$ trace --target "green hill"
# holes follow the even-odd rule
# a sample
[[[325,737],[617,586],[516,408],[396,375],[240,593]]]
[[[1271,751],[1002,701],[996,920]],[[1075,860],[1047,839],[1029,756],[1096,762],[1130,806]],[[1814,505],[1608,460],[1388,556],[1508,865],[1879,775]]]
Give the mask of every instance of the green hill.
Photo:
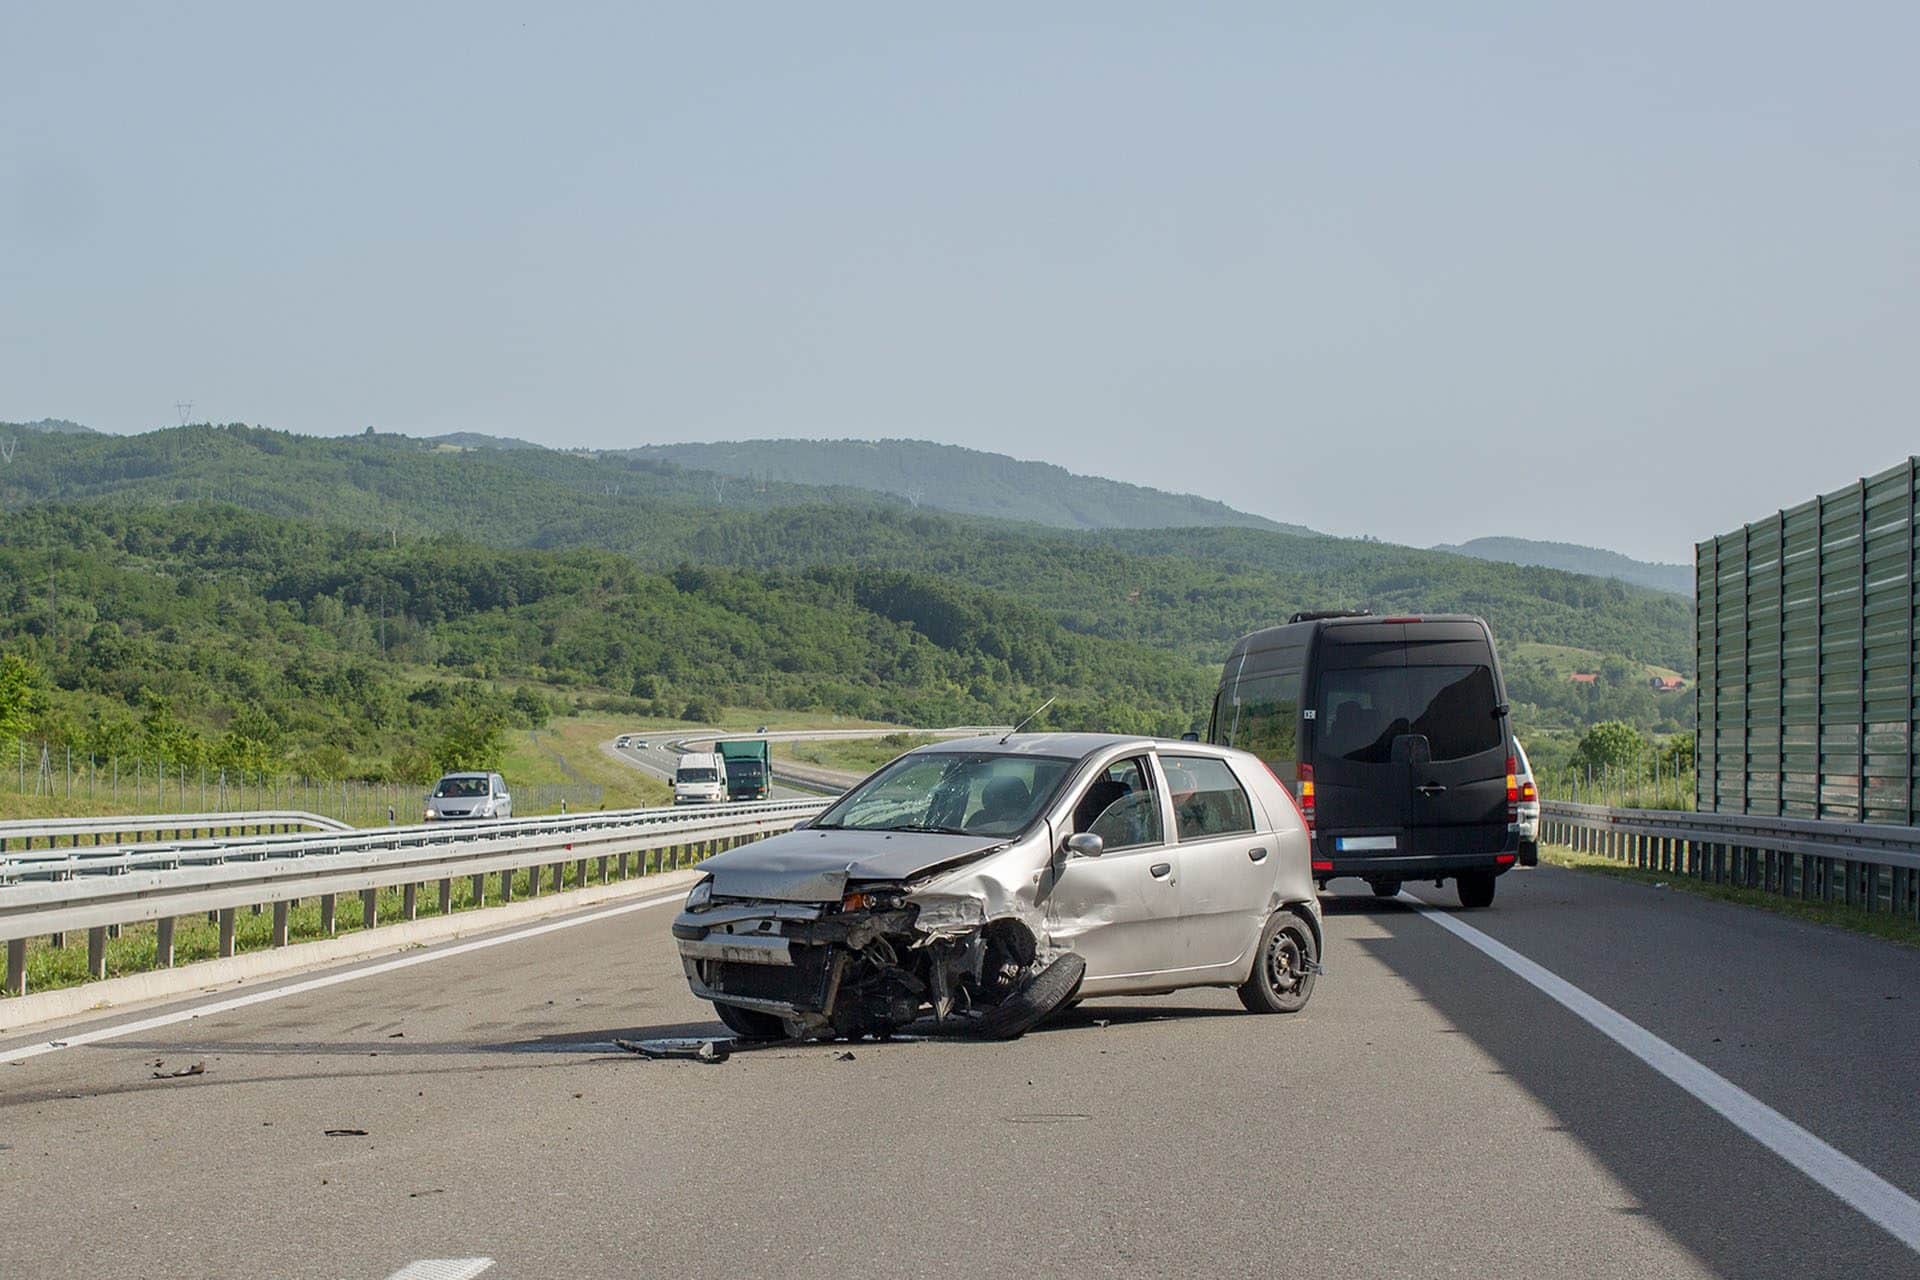
[[[319,439],[238,426],[202,426],[133,436],[50,437],[0,471],[0,506],[15,514],[54,502],[107,510],[218,502],[340,531],[394,548],[446,538],[496,551],[594,549],[641,573],[665,577],[699,566],[742,572],[754,582],[881,572],[944,585],[1073,635],[1164,655],[1188,671],[1212,669],[1235,636],[1300,609],[1358,605],[1384,612],[1466,611],[1488,616],[1502,642],[1570,646],[1688,673],[1693,665],[1688,601],[1611,580],[1364,541],[1233,527],[1075,531],[929,511],[868,491],[722,476],[652,458],[546,450],[460,449],[394,435]],[[1601,717],[1631,719],[1651,727],[1685,722],[1691,695],[1653,695],[1643,687],[1573,691],[1546,667],[1515,663],[1513,696],[1523,720],[1573,727]],[[957,682],[975,707],[999,694],[972,679]],[[1183,685],[1178,711],[1198,717],[1206,696]],[[753,696],[795,698],[791,681]],[[1175,703],[1148,700],[1154,715],[1171,714]],[[695,665],[726,666],[696,650]],[[1002,642],[989,656],[1018,659]]]
[[[95,435],[100,434],[93,429],[69,420],[48,418],[29,422],[20,422],[16,423],[0,422],[0,433],[24,431],[42,434],[73,435]]]
[[[1542,566],[1588,575],[1614,578],[1630,583],[1691,598],[1694,592],[1694,569],[1689,565],[1639,561],[1614,551],[1566,543],[1510,537],[1490,537],[1471,540],[1463,544],[1435,546],[1434,550],[1477,558],[1529,566]]]
[[[31,732],[96,756],[139,755],[180,764],[419,779],[438,741],[462,723],[537,724],[556,708],[597,707],[696,719],[722,705],[809,709],[868,719],[932,723],[1005,722],[1058,695],[1050,724],[1166,733],[1185,729],[1210,690],[1212,674],[1197,663],[1149,647],[1077,634],[1035,608],[960,584],[897,572],[845,568],[774,574],[701,566],[654,574],[611,552],[503,550],[450,538],[407,539],[335,529],[225,507],[191,504],[156,509],[49,506],[11,516],[0,536],[0,654],[27,658],[40,678]]]
[[[1058,466],[955,446],[915,440],[784,440],[650,446],[629,451],[632,457],[670,462],[689,469],[749,479],[775,477],[801,484],[862,489],[893,496],[912,507],[1071,529],[1238,526],[1307,533],[1312,531],[1244,513],[1213,500],[1078,474]]]

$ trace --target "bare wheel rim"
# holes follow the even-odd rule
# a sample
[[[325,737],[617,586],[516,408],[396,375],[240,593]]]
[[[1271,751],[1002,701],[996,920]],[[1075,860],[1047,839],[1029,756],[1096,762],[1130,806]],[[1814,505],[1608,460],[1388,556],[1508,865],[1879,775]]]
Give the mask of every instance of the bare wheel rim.
[[[1278,930],[1268,947],[1266,957],[1266,972],[1270,988],[1280,995],[1291,994],[1297,991],[1305,975],[1305,956],[1300,940],[1292,926]]]

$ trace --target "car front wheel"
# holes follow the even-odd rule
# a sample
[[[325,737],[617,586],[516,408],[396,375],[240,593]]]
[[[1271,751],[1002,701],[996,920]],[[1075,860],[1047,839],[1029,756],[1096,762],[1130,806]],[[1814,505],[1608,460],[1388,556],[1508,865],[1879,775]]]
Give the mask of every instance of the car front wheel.
[[[788,1037],[788,1029],[781,1018],[774,1015],[729,1004],[716,1002],[713,1006],[720,1021],[741,1040],[778,1040]]]
[[[1254,1013],[1283,1013],[1297,1011],[1305,1005],[1310,997],[1318,970],[1318,950],[1314,932],[1304,918],[1289,909],[1272,915],[1263,931],[1253,970],[1247,981],[1237,989],[1243,1006]]]

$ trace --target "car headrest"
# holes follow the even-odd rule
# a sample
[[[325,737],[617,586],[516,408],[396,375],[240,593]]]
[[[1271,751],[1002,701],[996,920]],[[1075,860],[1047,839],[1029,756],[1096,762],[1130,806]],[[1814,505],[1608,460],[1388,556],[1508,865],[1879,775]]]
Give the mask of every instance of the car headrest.
[[[1016,812],[1024,808],[1030,799],[1030,793],[1026,784],[1018,778],[1002,777],[987,784],[982,794],[982,805],[985,810],[996,813]]]

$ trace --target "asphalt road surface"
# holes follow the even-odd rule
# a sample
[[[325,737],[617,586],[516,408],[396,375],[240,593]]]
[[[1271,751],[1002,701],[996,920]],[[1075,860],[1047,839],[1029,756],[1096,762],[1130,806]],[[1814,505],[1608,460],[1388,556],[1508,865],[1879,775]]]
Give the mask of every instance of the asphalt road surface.
[[[10,1062],[10,1050],[87,1026],[0,1041],[0,1276],[390,1277],[420,1259],[492,1259],[491,1277],[846,1275],[1472,1277],[1890,1277],[1920,1274],[1920,1254],[1489,953],[1503,943],[1894,1185],[1895,1202],[1920,1189],[1920,1024],[1914,951],[1662,890],[1546,868],[1507,876],[1492,911],[1452,913],[1450,892],[1421,889],[1467,936],[1405,902],[1329,898],[1327,972],[1301,1015],[1256,1018],[1223,991],[1084,1005],[1017,1042],[818,1045],[743,1053],[720,1065],[647,1061],[612,1050],[613,1039],[718,1032],[706,1006],[688,996],[666,931],[672,905],[601,908],[575,926]],[[231,991],[86,1024],[107,1029],[231,997]],[[153,1078],[201,1062],[204,1074]]]

